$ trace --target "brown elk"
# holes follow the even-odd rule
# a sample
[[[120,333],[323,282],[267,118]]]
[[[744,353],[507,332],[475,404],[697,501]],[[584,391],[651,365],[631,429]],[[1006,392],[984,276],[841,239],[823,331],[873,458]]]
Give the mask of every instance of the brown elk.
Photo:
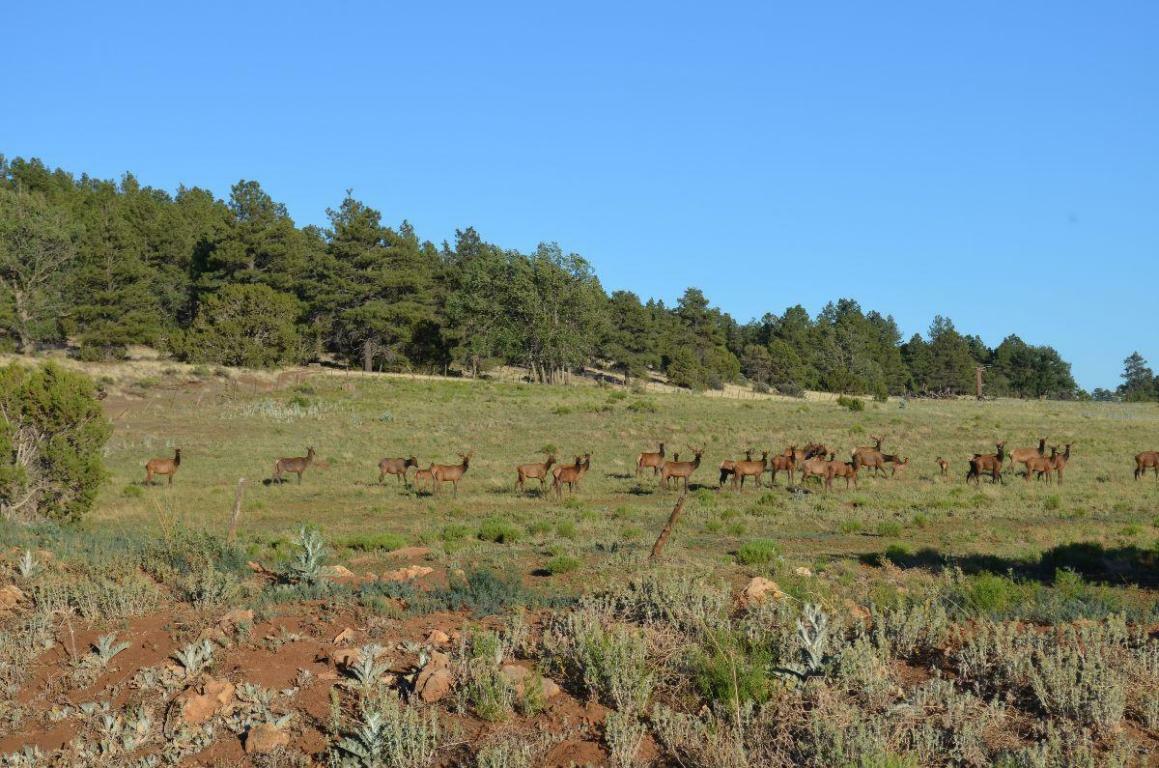
[[[1009,456],[1009,465],[1012,471],[1016,464],[1021,463],[1025,464],[1029,460],[1036,456],[1041,457],[1045,456],[1046,450],[1046,438],[1041,436],[1037,449],[1031,448],[1027,448],[1015,449]]]
[[[636,476],[639,477],[644,468],[652,468],[654,476],[658,474],[665,461],[665,445],[662,441],[657,452],[643,452],[638,455],[637,464]]]
[[[1135,464],[1134,477],[1137,481],[1149,469],[1153,470],[1156,481],[1159,481],[1159,451],[1147,451],[1139,453],[1135,457]]]
[[[798,450],[794,444],[782,454],[773,457],[770,464],[771,480],[771,484],[775,484],[775,479],[778,471],[787,471],[790,485],[794,483],[794,471],[799,460],[803,460],[803,452]]]
[[[801,486],[811,477],[817,477],[822,484],[827,473],[829,463],[835,460],[835,453],[831,452],[828,459],[821,456],[815,456],[807,459],[800,464]]]
[[[1059,484],[1062,485],[1063,479],[1064,471],[1069,461],[1072,444],[1066,442],[1064,452],[1059,455],[1056,448],[1052,454],[1051,461]]]
[[[679,480],[683,479],[685,492],[688,490],[689,477],[699,467],[704,450],[703,448],[692,448],[694,460],[690,462],[684,461],[666,461],[662,467],[660,474],[660,481],[666,488],[670,488],[670,479],[675,478],[679,486]]]
[[[875,478],[879,472],[883,476],[885,475],[886,455],[875,449],[866,449],[860,448],[853,452],[851,457],[852,463],[856,465],[858,469],[865,468],[873,469]]]
[[[417,469],[414,478],[415,489],[420,488],[420,484],[424,488],[429,485],[433,486],[434,476],[433,470],[435,466],[433,463],[426,469]]]
[[[567,483],[570,492],[574,493],[583,477],[590,467],[590,453],[586,453],[583,457],[576,456],[574,465],[566,466],[557,466],[553,471],[553,489],[558,499],[562,497],[562,486]]]
[[[762,451],[762,457],[760,461],[753,461],[750,456],[744,461],[740,461],[736,462],[732,478],[732,482],[734,489],[738,488],[738,480],[739,482],[739,488],[743,490],[744,481],[746,477],[753,477],[758,488],[761,486],[761,478],[768,466],[769,451]]]
[[[859,447],[854,450],[858,451],[874,451],[881,452],[884,439],[884,437],[870,434],[870,437],[874,444],[872,447]]]
[[[824,458],[832,452],[826,445],[818,443],[808,443],[802,450],[802,456],[798,459],[801,461],[816,457]]]
[[[720,472],[718,486],[723,487],[725,481],[732,477],[734,472],[737,461],[729,459],[722,461],[719,468]],[[752,461],[752,450],[750,449],[745,451],[745,461]],[[672,459],[677,462],[680,456],[676,453]]]
[[[384,458],[377,464],[380,471],[379,484],[383,482],[386,475],[394,475],[400,483],[407,483],[407,473],[410,467],[418,467],[417,459],[413,456],[406,458]]]
[[[553,455],[548,455],[546,461],[541,463],[530,463],[516,466],[517,478],[516,487],[519,492],[525,491],[525,479],[539,479],[541,495],[544,495],[546,479],[549,471],[556,462],[556,457]]]
[[[904,472],[909,464],[909,458],[886,454],[884,458],[885,463],[891,466],[890,477],[895,477],[899,471]]]
[[[854,487],[857,487],[858,467],[854,462],[844,462],[831,460],[827,463],[824,481],[825,488],[830,491],[832,487],[832,481],[834,477],[841,477],[845,479],[847,490],[849,487],[851,479]]]
[[[949,466],[949,462],[939,455],[936,459],[936,463],[940,469],[940,473],[943,477],[947,475]]]
[[[179,467],[181,462],[181,448],[176,448],[173,459],[165,458],[154,458],[149,460],[145,466],[147,474],[145,484],[152,484],[154,476],[168,476],[168,484],[172,486],[173,478]]]
[[[315,451],[312,447],[308,447],[306,456],[302,457],[279,458],[275,463],[274,472],[274,481],[279,483],[282,482],[282,477],[283,473],[293,473],[297,474],[298,482],[301,482],[303,474],[309,466],[313,463],[315,456]]]
[[[990,473],[993,482],[1002,482],[1002,469],[1006,459],[1005,446],[1005,440],[996,444],[996,454],[975,454],[969,461],[970,466],[966,478],[968,483],[972,478],[976,483],[980,482],[981,473]]]
[[[470,459],[473,455],[473,451],[466,454],[458,454],[461,460],[461,464],[453,465],[443,465],[433,464],[431,469],[435,495],[440,493],[442,483],[450,482],[453,486],[453,495],[457,498],[457,484],[469,468]]]
[[[1048,457],[1034,453],[1021,461],[1025,466],[1026,469],[1024,479],[1028,483],[1033,473],[1039,479],[1045,478],[1048,483],[1051,481],[1051,474],[1054,470],[1054,460],[1057,455],[1057,447],[1052,447],[1051,455]]]

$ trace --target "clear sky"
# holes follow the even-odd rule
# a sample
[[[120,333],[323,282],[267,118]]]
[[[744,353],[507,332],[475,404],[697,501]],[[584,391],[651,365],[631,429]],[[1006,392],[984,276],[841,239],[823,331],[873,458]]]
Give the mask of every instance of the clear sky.
[[[494,243],[526,250],[547,239],[588,257],[606,286],[672,301],[690,284],[742,321],[800,302],[813,313],[838,296],[893,314],[908,337],[940,312],[994,346],[1009,332],[1058,347],[1083,387],[1115,386],[1123,358],[1135,348],[1159,367],[1159,2],[1045,0],[949,2],[531,2],[397,3],[375,2],[45,2],[8,3],[0,12],[0,152],[106,178],[132,170],[143,183],[175,190],[179,183],[207,187],[223,197],[239,178],[258,179],[302,223],[320,223],[348,188],[394,223],[409,218],[421,236],[439,242],[469,224]]]

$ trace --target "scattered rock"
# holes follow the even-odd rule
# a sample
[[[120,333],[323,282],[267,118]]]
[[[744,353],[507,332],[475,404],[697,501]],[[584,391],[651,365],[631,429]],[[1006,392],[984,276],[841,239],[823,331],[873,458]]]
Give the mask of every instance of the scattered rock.
[[[272,724],[262,723],[252,727],[247,733],[245,743],[245,753],[250,754],[269,754],[280,748],[288,747],[290,740],[290,735]]]
[[[812,577],[813,573],[808,567],[800,566],[794,569],[794,573],[798,576],[805,577]]]
[[[425,669],[416,682],[416,688],[421,699],[427,703],[435,703],[446,697],[451,691],[453,684],[453,676],[448,669],[441,668],[432,671],[428,674]]]
[[[741,602],[746,605],[751,605],[761,603],[769,599],[780,600],[788,596],[779,588],[776,582],[760,576],[752,578],[741,593]]]
[[[430,645],[445,645],[450,643],[450,638],[446,633],[439,629],[433,629],[427,636],[425,642]]]
[[[14,585],[7,585],[0,588],[0,615],[4,615],[15,610],[25,597],[24,592]]]
[[[329,566],[324,566],[321,570],[321,574],[326,577],[340,579],[357,578],[356,574],[344,566],[340,565],[333,565]]]
[[[516,694],[521,697],[524,693],[526,684],[534,679],[534,670],[514,664],[507,664],[501,668],[500,673],[514,686]],[[553,681],[547,678],[539,677],[541,692],[545,700],[550,700],[561,693],[561,688]]]
[[[350,648],[348,649],[339,649],[332,652],[330,656],[332,662],[338,667],[347,669],[357,664],[361,659],[361,654],[358,648]]]
[[[346,627],[334,638],[333,643],[337,645],[352,642],[355,636],[355,633],[353,629],[349,627]]]
[[[206,678],[199,691],[194,687],[190,687],[177,696],[177,701],[180,707],[182,721],[189,725],[199,725],[207,721],[215,714],[228,708],[233,704],[235,696],[235,686],[228,681]]]
[[[383,573],[383,580],[390,581],[407,581],[422,577],[433,573],[433,568],[419,565],[412,565]]]

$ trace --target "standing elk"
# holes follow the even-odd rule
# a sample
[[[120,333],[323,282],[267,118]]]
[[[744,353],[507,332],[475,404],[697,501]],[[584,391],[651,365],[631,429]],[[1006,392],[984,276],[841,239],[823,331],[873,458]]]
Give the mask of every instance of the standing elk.
[[[690,462],[671,461],[665,462],[660,471],[660,481],[666,488],[670,488],[670,479],[675,478],[679,486],[679,480],[683,479],[685,492],[688,490],[689,479],[692,473],[699,467],[704,450],[703,448],[692,448],[694,455],[694,460]]]
[[[856,465],[858,469],[865,468],[873,469],[875,478],[879,472],[883,477],[886,473],[885,469],[886,459],[886,455],[875,449],[864,449],[860,448],[853,452],[851,457],[852,463]]]
[[[407,473],[410,467],[418,468],[417,460],[413,455],[407,458],[384,458],[377,464],[380,471],[379,484],[383,482],[386,475],[394,475],[399,482],[405,484],[409,484],[407,478]]]
[[[541,463],[530,463],[516,466],[517,478],[516,487],[519,492],[525,491],[525,479],[538,479],[540,483],[540,487],[541,495],[545,495],[545,488],[546,478],[549,471],[556,462],[556,457],[553,455],[548,455],[546,461]]]
[[[762,457],[760,461],[755,461],[751,460],[751,455],[744,461],[740,461],[736,462],[732,477],[732,482],[734,489],[738,489],[738,480],[739,482],[739,489],[743,490],[744,481],[746,477],[753,477],[758,488],[761,487],[761,479],[768,466],[769,451],[762,451]]]
[[[787,471],[790,485],[794,484],[794,471],[799,460],[803,460],[802,453],[793,445],[783,453],[772,458],[770,465],[771,478],[770,482],[775,485],[775,479],[778,471]]]
[[[1135,464],[1134,477],[1136,481],[1141,478],[1149,468],[1153,471],[1157,482],[1159,482],[1159,451],[1145,451],[1135,455]]]
[[[828,459],[821,456],[815,456],[807,459],[800,464],[800,469],[801,477],[800,484],[804,485],[807,480],[811,477],[817,477],[822,484],[828,470],[828,466],[831,461],[835,461],[835,453],[831,452]]]
[[[936,459],[936,463],[940,469],[940,473],[943,477],[947,475],[949,466],[949,462],[939,455]]]
[[[154,476],[168,476],[168,484],[172,485],[174,475],[177,472],[181,462],[181,448],[176,448],[173,459],[165,458],[152,458],[145,464],[146,474],[145,484],[152,484]]]
[[[718,487],[723,487],[726,480],[733,476],[737,462],[731,459],[722,461],[719,468],[720,472]],[[752,461],[752,450],[750,449],[745,451],[745,461]],[[678,453],[673,458],[674,462],[679,460]]]
[[[283,473],[296,473],[300,485],[302,479],[302,475],[313,462],[316,454],[313,447],[308,447],[306,456],[302,457],[279,458],[275,463],[274,472],[274,481],[278,483],[282,483],[282,477]]]
[[[858,472],[859,468],[855,462],[844,462],[831,460],[827,463],[824,481],[824,485],[827,491],[832,489],[832,481],[834,477],[841,477],[845,479],[847,490],[849,487],[851,479],[855,488],[857,487]]]
[[[1024,479],[1028,483],[1033,473],[1039,479],[1045,478],[1048,483],[1051,481],[1051,474],[1054,470],[1054,460],[1057,455],[1057,447],[1052,447],[1052,452],[1050,457],[1040,455],[1036,452],[1021,460],[1026,469]]]
[[[990,474],[993,482],[1002,482],[1002,469],[1006,459],[1005,446],[1005,440],[996,444],[996,454],[975,454],[969,461],[970,466],[966,478],[967,483],[972,479],[979,484],[982,472]]]
[[[636,476],[639,477],[644,468],[652,468],[654,476],[658,474],[665,460],[665,444],[661,441],[658,452],[643,452],[638,455],[637,462]]]
[[[901,457],[897,455],[891,455],[887,454],[883,457],[885,463],[891,466],[890,473],[891,478],[896,476],[899,471],[903,472],[908,468],[909,462],[909,457]]]
[[[1061,486],[1063,479],[1064,471],[1069,461],[1072,444],[1067,442],[1064,446],[1065,450],[1062,454],[1057,454],[1057,448],[1052,456],[1051,461],[1053,466],[1053,470],[1057,476],[1057,481]]]
[[[567,484],[570,492],[574,493],[583,477],[590,467],[590,453],[585,453],[583,457],[576,456],[574,465],[566,466],[557,466],[553,471],[553,489],[557,498],[562,498],[562,485]]]
[[[416,490],[420,489],[420,484],[423,489],[429,485],[433,486],[434,471],[434,466],[433,462],[427,469],[417,469],[414,478],[414,485]]]
[[[453,486],[453,495],[457,498],[457,484],[469,468],[470,459],[473,455],[473,451],[463,454],[458,454],[461,460],[459,465],[443,465],[433,464],[431,470],[435,494],[439,494],[442,483],[450,482]]]
[[[1045,456],[1046,448],[1046,438],[1041,436],[1037,449],[1031,448],[1025,448],[1015,449],[1009,456],[1009,466],[1012,471],[1017,463],[1024,463],[1036,456],[1041,457]]]

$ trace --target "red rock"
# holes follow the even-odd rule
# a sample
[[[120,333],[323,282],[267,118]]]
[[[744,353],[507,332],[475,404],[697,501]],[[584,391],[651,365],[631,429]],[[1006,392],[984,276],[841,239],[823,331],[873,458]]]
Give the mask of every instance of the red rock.
[[[280,748],[288,746],[290,741],[290,735],[274,725],[267,723],[262,723],[252,727],[247,733],[245,741],[245,753],[250,754],[269,754]]]
[[[450,670],[443,668],[433,670],[428,674],[425,668],[416,682],[416,688],[422,700],[427,703],[435,703],[446,697],[451,691],[454,680]]]
[[[743,605],[752,605],[764,602],[769,599],[780,600],[787,596],[774,581],[758,576],[751,579],[742,592],[740,599]]]
[[[195,687],[186,688],[176,699],[180,707],[182,721],[189,725],[198,725],[207,721],[215,714],[228,708],[233,704],[235,696],[235,686],[230,682],[206,678],[199,692]]]
[[[433,629],[427,636],[425,642],[431,645],[445,645],[450,643],[450,638],[444,631],[437,629]]]
[[[433,573],[433,568],[417,565],[412,565],[390,571],[384,573],[382,579],[388,581],[407,581],[422,577]]]
[[[337,645],[351,642],[355,638],[355,633],[353,629],[349,627],[346,627],[334,638],[333,643]]]

